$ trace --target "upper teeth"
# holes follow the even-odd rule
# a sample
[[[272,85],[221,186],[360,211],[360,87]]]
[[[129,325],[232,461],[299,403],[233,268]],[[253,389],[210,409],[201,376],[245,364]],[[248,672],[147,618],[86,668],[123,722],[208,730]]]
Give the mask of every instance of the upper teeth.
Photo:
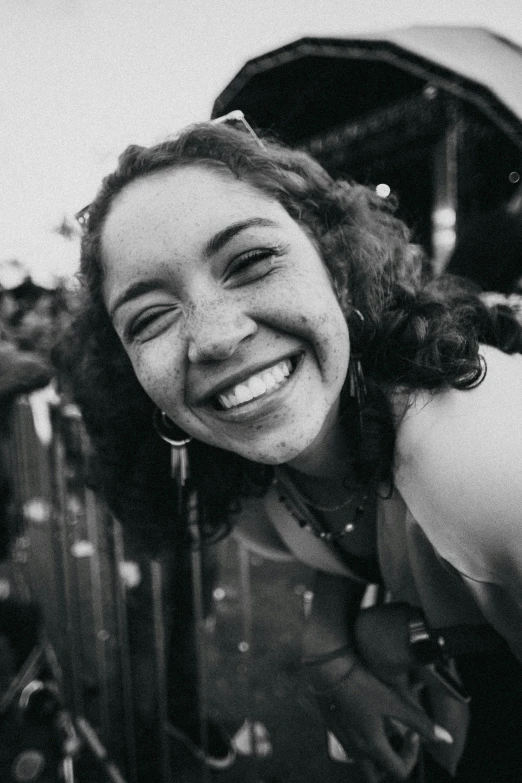
[[[290,361],[285,359],[279,362],[274,366],[259,373],[253,375],[233,387],[228,391],[218,395],[218,399],[222,406],[228,409],[249,401],[266,393],[278,387],[291,373],[291,365]]]

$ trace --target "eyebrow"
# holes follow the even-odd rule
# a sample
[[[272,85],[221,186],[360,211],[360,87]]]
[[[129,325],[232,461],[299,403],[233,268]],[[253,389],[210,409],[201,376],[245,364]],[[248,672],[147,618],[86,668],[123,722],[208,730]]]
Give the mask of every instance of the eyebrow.
[[[256,217],[245,220],[236,222],[228,226],[214,235],[207,243],[204,248],[204,255],[209,257],[215,254],[220,250],[239,233],[247,229],[254,227],[266,227],[273,228],[278,227],[277,223],[267,218]],[[157,289],[163,285],[162,281],[158,279],[152,279],[137,282],[131,285],[120,294],[115,300],[108,311],[111,320],[118,309],[123,305],[133,299]]]
[[[224,229],[218,232],[209,240],[204,249],[205,256],[209,256],[213,255],[223,248],[231,239],[244,230],[253,227],[266,227],[273,228],[278,227],[277,223],[267,218],[256,217],[231,224]]]

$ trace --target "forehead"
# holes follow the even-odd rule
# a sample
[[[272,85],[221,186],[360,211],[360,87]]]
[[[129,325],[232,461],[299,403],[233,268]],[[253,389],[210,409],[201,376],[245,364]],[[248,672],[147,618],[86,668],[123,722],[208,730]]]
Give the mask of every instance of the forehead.
[[[229,224],[248,217],[264,216],[285,224],[293,221],[279,202],[249,184],[234,177],[232,173],[198,165],[191,165],[163,170],[140,178],[127,185],[115,198],[106,220],[102,235],[102,252],[105,267],[121,253],[136,255],[145,252],[149,254],[155,249],[160,249],[161,243],[169,242],[170,253],[179,247],[185,252],[188,246],[198,246],[206,241],[209,235]]]

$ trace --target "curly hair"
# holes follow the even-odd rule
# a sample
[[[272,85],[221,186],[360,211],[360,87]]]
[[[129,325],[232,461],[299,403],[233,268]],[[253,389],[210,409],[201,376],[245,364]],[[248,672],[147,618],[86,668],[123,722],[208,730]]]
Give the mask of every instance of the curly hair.
[[[409,389],[469,388],[481,380],[484,371],[479,353],[479,342],[486,342],[512,352],[522,350],[521,329],[507,312],[492,313],[463,282],[453,278],[429,279],[422,254],[411,244],[408,228],[395,216],[393,200],[380,198],[373,190],[348,181],[336,181],[310,156],[266,138],[262,147],[249,135],[225,124],[200,123],[153,147],[130,146],[120,157],[117,169],[106,178],[88,213],[82,245],[81,272],[84,304],[61,348],[61,364],[67,366],[73,394],[82,411],[96,453],[93,483],[104,495],[114,513],[143,533],[143,539],[152,550],[175,533],[168,449],[157,437],[151,427],[153,404],[139,384],[109,318],[102,297],[103,269],[101,243],[104,225],[115,197],[132,181],[166,168],[195,165],[224,170],[280,203],[290,215],[311,236],[332,277],[338,300],[349,325],[352,355],[360,360],[366,376],[367,396],[361,418],[346,390],[342,398],[346,426],[356,431],[359,447],[354,451],[353,466],[360,481],[391,479],[395,430],[386,392],[397,385]],[[199,488],[206,532],[209,536],[226,528],[230,507],[243,493],[263,490],[270,478],[270,469],[247,462],[244,458],[198,442],[190,445],[192,472]]]

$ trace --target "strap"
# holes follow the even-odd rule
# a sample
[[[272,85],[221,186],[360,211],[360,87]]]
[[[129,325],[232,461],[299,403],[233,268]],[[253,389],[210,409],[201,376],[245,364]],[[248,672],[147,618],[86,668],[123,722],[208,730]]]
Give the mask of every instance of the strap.
[[[340,657],[344,657],[349,652],[353,652],[354,649],[352,644],[346,644],[341,647],[327,653],[311,657],[303,657],[301,662],[303,666],[319,666],[334,660]]]

